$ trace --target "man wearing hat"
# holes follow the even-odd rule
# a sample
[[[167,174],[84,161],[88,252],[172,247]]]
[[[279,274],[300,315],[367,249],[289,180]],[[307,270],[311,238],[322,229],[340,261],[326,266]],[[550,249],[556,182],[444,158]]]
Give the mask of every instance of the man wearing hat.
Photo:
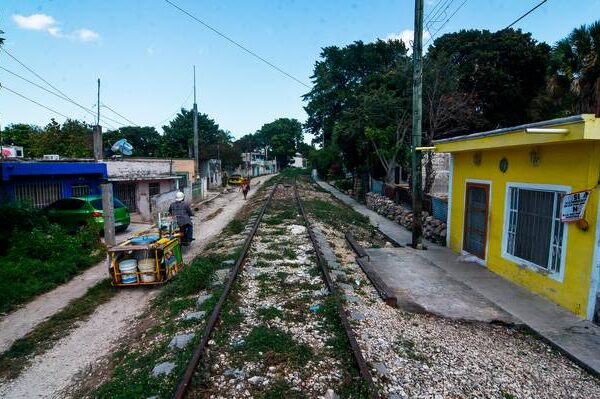
[[[176,194],[176,201],[171,204],[169,208],[169,213],[176,218],[177,223],[181,229],[183,234],[182,245],[186,246],[190,244],[193,239],[193,228],[191,218],[194,215],[189,205],[184,202],[184,196],[183,192],[179,191]]]

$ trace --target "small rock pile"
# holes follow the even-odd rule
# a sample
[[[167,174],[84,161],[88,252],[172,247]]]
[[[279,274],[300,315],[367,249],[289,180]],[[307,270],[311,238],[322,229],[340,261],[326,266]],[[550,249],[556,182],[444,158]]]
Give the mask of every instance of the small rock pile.
[[[366,197],[366,204],[368,208],[396,222],[411,231],[413,219],[413,213],[410,209],[405,208],[384,196],[375,193],[369,192]],[[428,212],[422,211],[423,232],[424,238],[443,246],[446,242],[447,226],[444,222],[434,218]]]

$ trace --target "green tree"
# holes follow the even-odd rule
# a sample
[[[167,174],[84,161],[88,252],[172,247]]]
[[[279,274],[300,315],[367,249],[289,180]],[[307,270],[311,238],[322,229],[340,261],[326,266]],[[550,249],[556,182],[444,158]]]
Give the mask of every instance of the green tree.
[[[375,42],[366,44],[361,41],[357,41],[345,47],[330,46],[323,48],[312,75],[313,89],[302,97],[308,103],[305,107],[308,117],[304,128],[315,136],[315,143],[327,143],[333,136],[336,124],[342,113],[355,105],[356,99],[356,94],[364,80],[376,73],[387,71],[394,67],[400,58],[406,57],[406,48],[402,41],[389,41],[378,40]]]
[[[469,128],[474,129],[490,129],[502,126],[511,126],[530,121],[530,112],[535,100],[545,89],[545,78],[550,59],[550,47],[544,43],[539,43],[531,37],[531,33],[524,33],[519,30],[507,29],[492,33],[486,30],[464,30],[444,35],[436,39],[429,51],[428,60],[445,59],[450,60],[457,73],[459,91],[473,96],[473,109],[482,117],[476,120],[482,124],[478,126],[474,121]]]
[[[163,126],[164,133],[160,152],[161,156],[179,158],[193,158],[193,112],[190,110],[182,109],[180,113],[170,122],[168,126]],[[224,133],[219,129],[219,125],[206,114],[199,113],[198,118],[199,150],[200,159],[209,159],[213,154],[215,159],[217,154],[208,153],[206,145],[218,142],[216,137]]]
[[[158,157],[160,154],[162,136],[156,131],[155,127],[126,126],[113,131],[109,131],[103,134],[103,144],[105,150],[109,150],[114,143],[120,139],[126,139],[133,147],[133,152],[132,156],[137,157]]]
[[[11,124],[2,131],[2,144],[7,145],[15,145],[24,147],[25,155],[30,157],[31,144],[34,139],[34,136],[40,134],[41,129],[38,126],[26,124]]]
[[[290,160],[298,151],[303,140],[302,124],[297,119],[284,118],[280,118],[272,122],[263,125],[260,130],[256,133],[260,138],[259,143],[266,143],[270,150],[270,155],[276,159],[277,163],[280,168],[287,166]]]
[[[199,150],[199,155],[200,159],[221,159],[224,168],[233,168],[239,165],[241,158],[241,154],[239,150],[233,147],[233,138],[230,132],[220,129],[218,124],[206,114],[199,113],[198,118]],[[193,158],[193,112],[190,110],[182,109],[180,113],[170,122],[168,126],[163,126],[164,133],[162,137],[159,154],[164,157],[185,158]]]
[[[593,113],[595,108],[598,79],[600,78],[600,20],[588,25],[584,25],[575,29],[565,38],[561,40],[553,47],[548,84],[549,94],[563,115],[568,114]]]

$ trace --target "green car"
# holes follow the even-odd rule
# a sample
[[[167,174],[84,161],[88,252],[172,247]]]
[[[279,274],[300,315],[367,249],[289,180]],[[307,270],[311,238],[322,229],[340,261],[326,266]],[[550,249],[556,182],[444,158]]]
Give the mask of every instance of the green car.
[[[62,226],[69,231],[77,231],[89,225],[94,224],[103,232],[104,224],[102,198],[99,194],[93,196],[64,198],[54,202],[45,208],[45,212],[49,220]],[[114,203],[115,227],[115,231],[122,231],[126,230],[130,223],[130,217],[129,212],[125,204],[115,198]]]

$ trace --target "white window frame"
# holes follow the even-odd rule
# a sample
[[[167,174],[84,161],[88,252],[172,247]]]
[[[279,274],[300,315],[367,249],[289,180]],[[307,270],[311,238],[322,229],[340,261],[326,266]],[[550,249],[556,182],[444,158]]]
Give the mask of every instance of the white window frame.
[[[568,193],[572,191],[570,186],[546,184],[536,184],[512,182],[507,182],[504,201],[505,203],[504,218],[502,240],[502,257],[528,269],[547,276],[552,279],[562,283],[564,279],[565,267],[565,262],[567,254],[568,234],[569,226],[568,222],[564,224],[559,272],[553,272],[534,263],[516,256],[508,253],[508,237],[510,217],[510,192],[511,188],[516,188],[533,190],[561,192]]]
[[[487,261],[489,254],[489,241],[491,228],[490,221],[491,223],[492,205],[492,180],[487,180],[466,178],[464,183],[463,202],[463,219],[462,223],[463,229],[461,236],[460,247],[461,255],[468,256],[472,256],[476,258],[475,263],[476,263],[487,268]],[[489,185],[488,209],[487,220],[486,219],[487,227],[485,253],[484,259],[479,258],[472,254],[464,250],[464,237],[465,221],[464,212],[466,212],[467,187],[469,183]]]

